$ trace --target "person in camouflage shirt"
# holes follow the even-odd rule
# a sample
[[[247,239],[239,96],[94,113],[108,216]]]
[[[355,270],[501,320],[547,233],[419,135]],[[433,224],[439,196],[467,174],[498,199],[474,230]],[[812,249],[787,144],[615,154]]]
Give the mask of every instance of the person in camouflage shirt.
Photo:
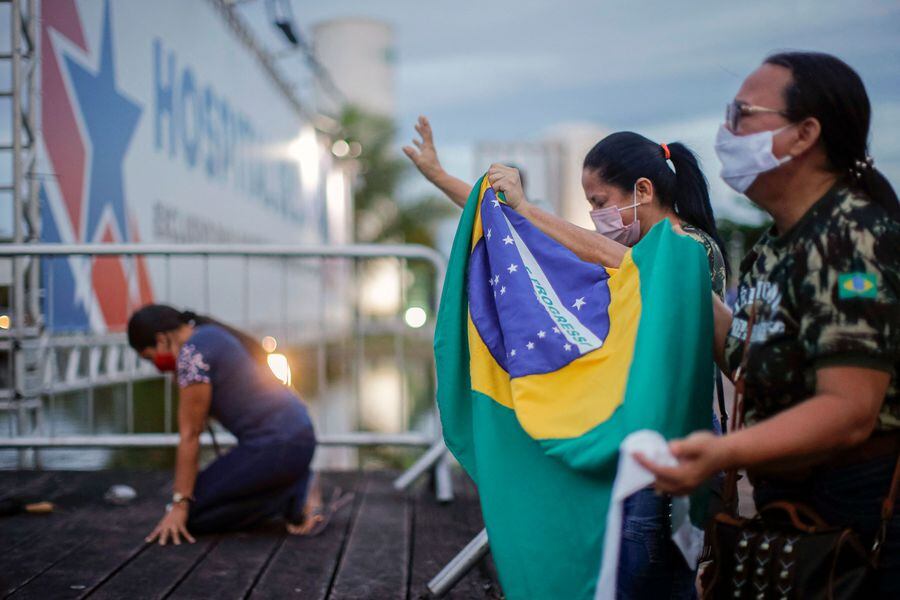
[[[897,378],[900,351],[900,223],[864,197],[846,188],[835,187],[784,236],[778,237],[774,231],[767,232],[743,260],[734,315],[725,350],[730,373],[742,363],[749,311],[755,303],[756,313],[746,371],[746,424],[755,423],[816,395],[816,369],[829,364],[867,367],[894,373],[881,409],[877,427],[883,430],[900,428],[900,395]]]
[[[742,262],[735,313],[714,300],[717,360],[724,370],[744,383],[745,427],[718,437],[703,431],[669,443],[678,465],[661,467],[637,455],[636,459],[655,475],[657,491],[679,495],[691,492],[720,470],[747,469],[758,508],[779,501],[799,502],[813,509],[829,526],[853,529],[865,548],[880,543],[880,557],[868,581],[872,597],[900,599],[900,498],[885,504],[894,511],[882,517],[882,504],[892,487],[900,453],[900,203],[894,190],[867,155],[871,105],[859,74],[838,58],[822,53],[792,52],[773,55],[746,79],[729,107],[715,142],[723,180],[772,216],[773,225]]]

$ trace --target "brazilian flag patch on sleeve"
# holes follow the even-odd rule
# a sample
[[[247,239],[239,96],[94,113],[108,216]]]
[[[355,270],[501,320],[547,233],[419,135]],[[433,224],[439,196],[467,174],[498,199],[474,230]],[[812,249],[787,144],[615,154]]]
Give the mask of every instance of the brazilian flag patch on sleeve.
[[[877,295],[877,280],[875,274],[858,272],[840,274],[838,278],[838,284],[839,298],[843,299],[858,298],[875,298]]]

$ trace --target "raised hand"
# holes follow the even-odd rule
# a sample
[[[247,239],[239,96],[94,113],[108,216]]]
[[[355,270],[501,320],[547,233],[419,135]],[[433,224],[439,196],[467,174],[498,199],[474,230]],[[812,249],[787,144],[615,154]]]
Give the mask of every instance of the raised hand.
[[[433,183],[445,172],[439,161],[434,143],[432,128],[426,117],[420,116],[415,126],[416,131],[421,138],[411,140],[415,147],[409,146],[402,147],[404,152],[423,175]]]

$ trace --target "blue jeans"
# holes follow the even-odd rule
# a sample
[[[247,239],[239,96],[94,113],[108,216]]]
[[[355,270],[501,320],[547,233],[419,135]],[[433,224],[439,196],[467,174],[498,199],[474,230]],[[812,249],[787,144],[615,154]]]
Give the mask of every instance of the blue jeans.
[[[624,600],[644,598],[651,599],[696,599],[695,577],[697,573],[687,565],[680,551],[671,540],[670,498],[656,494],[652,488],[646,488],[625,499],[623,514],[623,527],[620,549],[620,559],[617,577],[618,584],[617,599]]]
[[[315,448],[315,438],[311,437],[289,442],[277,442],[261,445],[240,445],[214,461],[198,475],[194,492],[195,501],[191,504],[187,528],[193,533],[209,533],[226,531],[250,527],[272,517],[282,517],[295,523],[300,520],[310,477],[310,465]]]
[[[787,500],[804,503],[812,507],[829,525],[851,527],[856,531],[866,549],[871,548],[876,533],[880,526],[880,511],[883,500],[886,496],[897,457],[887,456],[878,459],[842,467],[817,469],[811,477],[802,481],[795,482],[753,477],[754,500],[758,508],[777,500]],[[877,598],[900,598],[900,506],[897,507],[889,525],[885,544],[881,550],[879,567],[874,576],[874,588]]]

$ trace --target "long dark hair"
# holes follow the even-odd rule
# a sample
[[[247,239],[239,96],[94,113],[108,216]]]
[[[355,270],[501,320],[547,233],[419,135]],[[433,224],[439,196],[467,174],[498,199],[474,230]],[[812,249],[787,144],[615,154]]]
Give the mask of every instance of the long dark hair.
[[[156,334],[172,332],[187,324],[196,326],[211,324],[221,327],[237,338],[254,359],[264,362],[266,354],[260,343],[249,335],[239,330],[210,317],[197,314],[189,310],[180,311],[168,305],[156,304],[151,304],[145,306],[133,313],[128,322],[127,330],[129,343],[132,348],[139,353],[147,348],[156,346]]]
[[[792,81],[784,90],[787,118],[795,123],[809,117],[815,117],[821,125],[821,141],[831,169],[840,175],[845,184],[860,191],[895,218],[900,217],[900,207],[896,193],[888,181],[869,160],[868,141],[871,117],[871,104],[864,85],[856,71],[839,58],[825,53],[811,52],[784,52],[769,56],[764,63],[784,67],[792,73]]]
[[[595,172],[605,182],[630,193],[638,179],[647,178],[653,183],[655,195],[663,206],[670,208],[683,220],[707,233],[715,242],[725,258],[726,254],[725,245],[718,232],[710,201],[708,183],[693,152],[684,144],[676,142],[666,145],[674,171],[668,166],[665,147],[635,132],[625,131],[611,134],[600,141],[589,151],[584,160],[583,168]]]

